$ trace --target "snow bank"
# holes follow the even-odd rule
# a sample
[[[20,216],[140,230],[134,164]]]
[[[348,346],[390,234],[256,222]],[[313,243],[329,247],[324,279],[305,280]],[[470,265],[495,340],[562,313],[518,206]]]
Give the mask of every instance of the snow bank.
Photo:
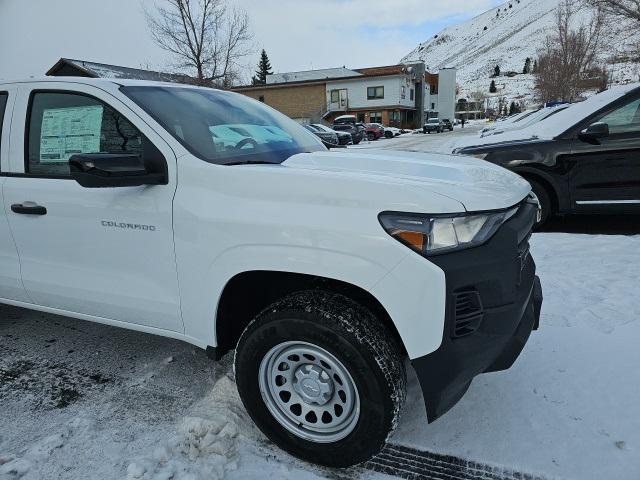
[[[202,411],[202,416],[190,416],[183,419],[176,434],[169,438],[154,450],[152,455],[132,460],[127,467],[127,480],[188,480],[202,478],[217,480],[225,478],[229,472],[237,469],[236,457],[237,453],[238,425],[242,423],[233,409],[237,408],[238,399],[232,397],[236,386],[227,376],[223,376],[216,384],[212,392],[199,406],[198,411]]]

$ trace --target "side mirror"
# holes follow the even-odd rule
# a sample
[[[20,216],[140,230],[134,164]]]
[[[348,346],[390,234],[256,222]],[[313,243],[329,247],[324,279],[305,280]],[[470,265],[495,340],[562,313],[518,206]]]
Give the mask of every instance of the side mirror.
[[[579,134],[579,138],[584,141],[590,143],[599,144],[598,140],[604,138],[608,137],[610,135],[608,123],[598,122],[592,124],[583,130]]]
[[[139,155],[131,154],[79,154],[71,156],[69,160],[70,174],[73,179],[82,186],[88,188],[123,187],[129,187],[145,185],[168,184],[166,173],[149,172]]]

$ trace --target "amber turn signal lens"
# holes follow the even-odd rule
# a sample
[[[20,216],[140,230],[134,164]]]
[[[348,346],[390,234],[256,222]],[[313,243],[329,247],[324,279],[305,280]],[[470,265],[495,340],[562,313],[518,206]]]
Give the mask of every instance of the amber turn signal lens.
[[[397,231],[394,235],[402,240],[411,246],[419,252],[423,252],[425,240],[425,235],[419,232],[405,231]]]

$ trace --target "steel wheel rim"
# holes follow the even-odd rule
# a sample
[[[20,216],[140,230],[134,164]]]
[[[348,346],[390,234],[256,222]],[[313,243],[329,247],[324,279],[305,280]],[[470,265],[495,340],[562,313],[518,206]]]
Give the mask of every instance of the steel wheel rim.
[[[259,387],[266,406],[278,423],[295,435],[306,440],[318,443],[331,443],[343,439],[353,431],[359,419],[360,413],[360,401],[358,391],[350,374],[344,365],[332,354],[319,346],[300,341],[288,341],[275,346],[262,359],[259,370]]]

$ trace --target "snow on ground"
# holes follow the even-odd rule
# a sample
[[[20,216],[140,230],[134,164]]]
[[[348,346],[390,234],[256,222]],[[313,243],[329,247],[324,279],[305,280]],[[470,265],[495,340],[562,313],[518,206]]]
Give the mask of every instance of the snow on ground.
[[[165,479],[298,479],[341,478],[375,480],[389,477],[360,468],[337,473],[300,462],[278,450],[253,426],[238,397],[233,380],[230,354],[219,363],[210,362],[202,351],[178,341],[0,305],[0,479]],[[440,421],[427,426],[422,399],[414,377],[411,381],[408,401],[394,443],[556,478],[588,480],[640,478],[640,376],[638,346],[640,338],[640,302],[636,293],[640,280],[640,236],[541,233],[533,236],[532,246],[545,294],[540,330],[535,333],[512,370],[477,377],[464,399]],[[399,138],[363,144],[362,148],[393,148],[420,151],[450,151],[462,137],[477,134],[481,124],[439,135],[408,134]]]

